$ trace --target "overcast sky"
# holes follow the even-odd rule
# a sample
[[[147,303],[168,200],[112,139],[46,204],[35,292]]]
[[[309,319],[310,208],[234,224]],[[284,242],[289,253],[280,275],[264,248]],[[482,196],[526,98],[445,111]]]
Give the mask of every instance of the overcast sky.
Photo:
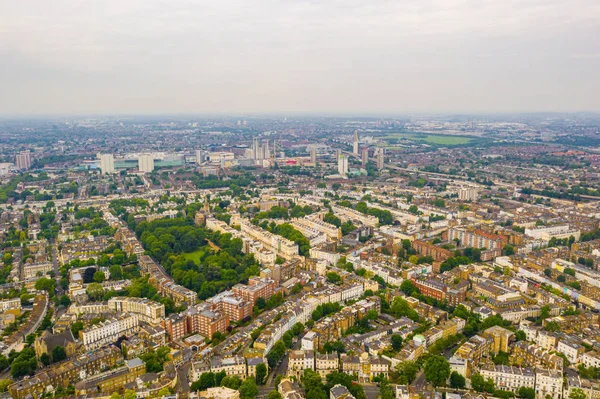
[[[600,111],[600,0],[219,0],[5,0],[0,2],[0,114],[72,114],[233,113],[401,114],[419,112]]]

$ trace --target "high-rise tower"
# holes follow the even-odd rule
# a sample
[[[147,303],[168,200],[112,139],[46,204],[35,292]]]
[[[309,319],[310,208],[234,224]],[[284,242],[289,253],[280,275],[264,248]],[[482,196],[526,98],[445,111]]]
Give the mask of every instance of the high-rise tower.
[[[356,130],[354,131],[353,148],[353,154],[358,155],[359,155],[359,140],[358,131]]]

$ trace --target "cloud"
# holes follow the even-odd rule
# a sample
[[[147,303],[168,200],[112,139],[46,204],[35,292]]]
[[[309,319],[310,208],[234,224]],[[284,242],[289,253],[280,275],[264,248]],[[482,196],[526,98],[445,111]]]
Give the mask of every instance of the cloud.
[[[126,0],[81,1],[77,0],[22,0],[0,4],[0,52],[4,65],[0,67],[0,85],[9,89],[0,101],[3,113],[62,112],[122,113],[137,112],[365,112],[507,111],[600,109],[598,74],[600,47],[600,3],[595,0],[377,0],[255,0],[190,1]]]

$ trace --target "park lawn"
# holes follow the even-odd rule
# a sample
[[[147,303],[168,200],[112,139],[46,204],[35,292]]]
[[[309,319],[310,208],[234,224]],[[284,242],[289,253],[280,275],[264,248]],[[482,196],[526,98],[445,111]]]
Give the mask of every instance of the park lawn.
[[[200,258],[204,255],[205,251],[201,249],[199,249],[193,252],[184,253],[182,254],[186,260],[191,260],[195,262],[196,263],[200,263]]]
[[[461,136],[443,135],[429,134],[407,133],[392,133],[385,136],[389,138],[406,139],[416,141],[422,141],[430,144],[445,145],[461,145],[470,143],[474,139],[471,137]]]

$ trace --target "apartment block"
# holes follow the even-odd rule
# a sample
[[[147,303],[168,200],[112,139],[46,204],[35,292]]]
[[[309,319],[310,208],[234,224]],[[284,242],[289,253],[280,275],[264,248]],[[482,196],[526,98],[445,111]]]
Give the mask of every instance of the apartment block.
[[[96,325],[91,326],[86,329],[79,332],[79,336],[86,349],[90,350],[111,344],[122,336],[128,336],[134,334],[139,328],[139,322],[138,318],[130,315],[121,315],[118,317],[106,320]]]
[[[504,390],[511,391],[516,393],[520,387],[535,388],[536,378],[536,374],[534,370],[530,368],[524,368],[501,365],[496,365],[494,366],[487,366],[480,369],[480,373],[485,379],[489,378],[493,380],[497,388]]]
[[[270,279],[263,279],[255,277],[249,279],[247,285],[237,284],[231,289],[233,293],[244,300],[249,302],[253,305],[255,304],[257,299],[260,298],[268,299],[275,293],[276,283]]]
[[[133,315],[141,321],[154,325],[160,324],[165,317],[165,307],[163,304],[144,298],[122,297],[114,297],[108,300],[108,308],[119,313],[128,313]]]
[[[298,255],[298,245],[292,241],[280,236],[271,233],[251,224],[249,220],[241,220],[241,232],[245,234],[249,237],[260,242],[267,249],[274,251],[278,255],[286,259],[292,259],[293,257]]]

